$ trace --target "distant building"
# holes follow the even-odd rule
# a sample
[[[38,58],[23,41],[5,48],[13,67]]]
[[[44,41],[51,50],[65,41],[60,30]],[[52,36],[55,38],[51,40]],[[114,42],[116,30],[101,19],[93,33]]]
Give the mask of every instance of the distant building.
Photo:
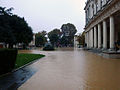
[[[77,48],[78,48],[79,44],[78,40],[78,36],[76,34],[74,37],[74,47]]]
[[[87,48],[97,48],[103,50],[109,49],[107,50],[111,51],[115,50],[116,46],[116,44],[120,44],[120,0],[87,0],[86,5],[84,9],[86,14],[86,18],[85,33],[86,31],[85,37],[85,41],[87,45]]]
[[[32,40],[30,44],[29,42],[29,46],[35,46],[35,33],[33,36],[33,40]]]
[[[5,46],[5,44],[4,43],[0,43],[0,48],[4,48]]]

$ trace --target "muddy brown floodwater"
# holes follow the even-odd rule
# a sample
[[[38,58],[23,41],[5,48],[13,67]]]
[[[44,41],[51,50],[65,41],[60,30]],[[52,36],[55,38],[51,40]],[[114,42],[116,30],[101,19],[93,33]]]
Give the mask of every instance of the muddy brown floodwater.
[[[30,53],[41,53],[46,55],[46,57],[41,59],[38,61],[34,63],[34,66],[38,68],[39,68],[38,72],[31,77],[28,81],[21,86],[18,90],[120,90],[120,59],[107,59],[90,52],[81,50],[79,49],[61,49],[57,51],[47,52],[43,51],[35,50],[30,51]]]

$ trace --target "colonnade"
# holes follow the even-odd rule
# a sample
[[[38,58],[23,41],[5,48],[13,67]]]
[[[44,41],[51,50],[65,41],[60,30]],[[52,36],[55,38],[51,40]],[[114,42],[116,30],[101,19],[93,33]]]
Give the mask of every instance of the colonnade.
[[[107,49],[111,49],[112,51],[115,47],[114,42],[115,44],[115,38],[114,40],[115,35],[115,31],[114,18],[115,17],[111,16],[109,18],[110,26],[109,24],[110,29],[109,30],[110,34],[109,37],[110,35],[109,39],[111,40],[108,40],[108,38],[107,34],[108,36],[107,26],[107,22],[108,21],[104,20],[101,22],[97,24],[89,30],[87,31],[85,37],[85,41],[87,45],[87,48],[95,48],[102,49],[100,48]],[[108,41],[109,41],[109,48],[106,46],[108,45]],[[103,29],[103,34],[102,32]]]

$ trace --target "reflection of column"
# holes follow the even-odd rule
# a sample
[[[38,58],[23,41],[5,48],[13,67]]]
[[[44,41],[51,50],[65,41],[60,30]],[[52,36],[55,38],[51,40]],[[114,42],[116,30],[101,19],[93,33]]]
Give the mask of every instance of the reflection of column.
[[[92,49],[94,45],[93,41],[94,43],[93,38],[93,29],[91,29],[91,47]]]
[[[107,25],[105,19],[103,22],[103,48],[106,49],[107,49]]]
[[[101,26],[102,25],[98,24],[98,48],[101,48]]]
[[[114,49],[114,31],[115,33],[114,28],[114,17],[112,16],[110,16],[110,49]]]
[[[97,30],[95,25],[94,30],[94,48],[97,48],[97,31],[95,30]]]

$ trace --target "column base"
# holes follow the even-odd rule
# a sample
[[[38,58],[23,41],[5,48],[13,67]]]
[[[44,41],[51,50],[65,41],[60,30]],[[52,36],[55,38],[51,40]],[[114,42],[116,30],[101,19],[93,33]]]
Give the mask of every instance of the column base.
[[[96,49],[101,50],[102,50],[102,47],[100,47]]]
[[[106,48],[102,48],[103,51],[109,50]]]
[[[120,50],[116,51],[119,53],[120,53]]]
[[[95,49],[97,49],[97,47],[92,47]]]
[[[107,50],[109,51],[107,52],[112,52],[110,53],[114,52],[112,53],[116,52],[115,49],[111,48]]]
[[[95,49],[97,49],[97,47],[92,48]]]

